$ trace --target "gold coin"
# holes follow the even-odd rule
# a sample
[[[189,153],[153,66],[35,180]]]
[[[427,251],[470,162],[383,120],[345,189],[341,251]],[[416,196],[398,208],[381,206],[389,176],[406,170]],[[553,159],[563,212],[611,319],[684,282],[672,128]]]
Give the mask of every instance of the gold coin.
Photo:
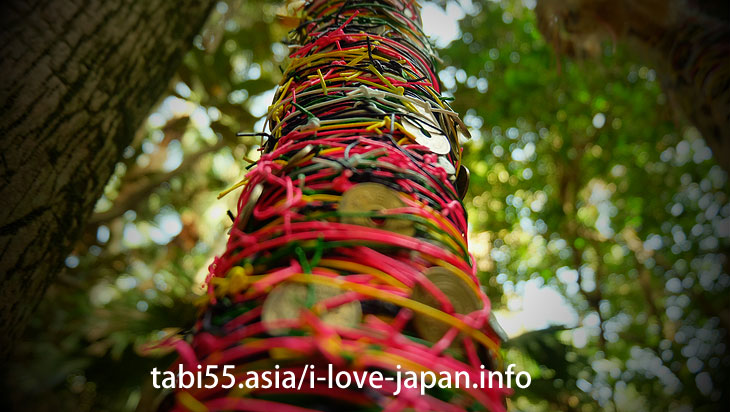
[[[453,164],[444,156],[438,156],[437,165],[443,168],[445,172],[449,175],[454,175],[456,174],[456,170]]]
[[[386,210],[404,207],[405,203],[401,200],[397,191],[378,183],[368,182],[355,185],[343,193],[339,207],[339,211],[345,213],[350,213],[379,212]],[[364,216],[341,216],[340,221],[345,223],[386,230],[408,236],[412,236],[415,232],[414,226],[412,221],[403,219],[396,217],[385,217],[381,219]]]
[[[499,339],[503,342],[507,341],[509,338],[505,331],[502,328],[494,314],[494,312],[490,312],[489,325],[495,333]]]
[[[474,291],[461,277],[447,269],[436,266],[428,269],[424,272],[425,277],[440,290],[452,304],[455,313],[468,314],[482,308],[482,303],[479,297]],[[415,328],[423,338],[432,342],[438,341],[450,329],[450,325],[425,315],[416,313],[413,320]],[[417,283],[412,292],[411,299],[443,311],[444,309],[436,297],[429,292],[423,285]]]
[[[244,206],[241,211],[241,215],[238,222],[238,229],[244,231],[246,230],[246,226],[252,214],[253,210],[261,196],[263,192],[264,186],[261,184],[257,184],[252,190],[249,197],[247,202]]]
[[[471,138],[471,134],[468,128],[461,118],[460,118],[457,113],[455,116],[452,116],[453,121],[454,119],[458,126],[459,132],[459,134],[464,136],[465,139],[469,139]]]
[[[274,288],[265,300],[262,309],[262,321],[264,326],[271,335],[287,335],[289,328],[276,327],[276,322],[286,319],[298,319],[302,310],[307,310],[307,300],[311,297],[311,303],[315,303],[344,294],[342,290],[334,287],[322,285],[312,285],[290,282],[285,282]],[[333,326],[354,327],[359,324],[362,317],[360,301],[353,301],[328,310],[320,314],[320,318],[323,322]]]
[[[303,148],[293,155],[282,169],[282,173],[287,173],[288,171],[296,166],[305,159],[308,155],[312,153],[314,146],[309,144]]]
[[[434,153],[443,155],[451,152],[451,145],[448,138],[444,135],[435,131],[429,131],[430,136],[428,136],[422,131],[426,130],[417,126],[412,122],[405,118],[403,118],[401,123],[404,128],[415,140],[419,144],[427,147]]]
[[[462,164],[457,175],[455,185],[458,192],[459,197],[463,200],[467,193],[470,180],[470,172],[468,168]]]

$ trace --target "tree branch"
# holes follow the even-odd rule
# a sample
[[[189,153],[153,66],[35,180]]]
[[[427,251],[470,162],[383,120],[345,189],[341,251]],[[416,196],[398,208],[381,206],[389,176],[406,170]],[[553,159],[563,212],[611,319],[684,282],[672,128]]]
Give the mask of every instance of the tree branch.
[[[190,155],[185,157],[182,163],[175,169],[166,173],[152,173],[143,178],[138,179],[142,181],[121,193],[110,210],[93,214],[89,221],[89,225],[101,225],[124,214],[127,210],[135,210],[136,206],[150,195],[156,189],[163,183],[182,173],[191,168],[201,160],[205,155],[222,149],[227,144],[224,140],[220,140],[219,142]]]

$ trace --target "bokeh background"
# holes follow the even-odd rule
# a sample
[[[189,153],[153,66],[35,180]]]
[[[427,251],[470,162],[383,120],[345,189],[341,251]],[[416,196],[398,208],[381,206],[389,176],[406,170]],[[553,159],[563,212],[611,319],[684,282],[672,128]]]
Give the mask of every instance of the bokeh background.
[[[655,70],[621,42],[596,42],[594,56],[580,60],[556,54],[537,29],[534,0],[473,1],[424,3],[424,25],[443,61],[438,75],[474,137],[465,145],[466,163],[471,171],[471,187],[465,202],[469,211],[471,252],[477,257],[479,273],[499,320],[511,339],[504,345],[505,359],[533,375],[532,385],[511,397],[510,407],[523,411],[672,411],[715,410],[728,383],[730,311],[727,251],[730,244],[730,208],[727,173],[720,168],[699,132],[676,114]],[[149,371],[154,367],[164,368],[175,358],[173,353],[141,351],[144,345],[191,327],[195,318],[194,299],[200,295],[209,262],[225,248],[226,232],[239,190],[219,200],[217,194],[240,180],[258,153],[259,137],[235,137],[238,131],[259,131],[289,50],[282,42],[288,29],[277,23],[280,4],[258,0],[221,0],[165,96],[126,150],[84,234],[34,316],[13,362],[6,366],[13,379],[12,402],[34,411],[148,411],[158,393],[150,389]]]

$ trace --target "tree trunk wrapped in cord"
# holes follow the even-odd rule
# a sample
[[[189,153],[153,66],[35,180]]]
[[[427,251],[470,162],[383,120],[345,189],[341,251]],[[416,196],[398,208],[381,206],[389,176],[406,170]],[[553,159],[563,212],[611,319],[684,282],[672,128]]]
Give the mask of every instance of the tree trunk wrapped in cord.
[[[375,0],[367,1],[315,0],[299,6],[299,26],[290,33],[290,61],[268,113],[268,130],[260,158],[235,188],[243,187],[227,248],[210,267],[208,294],[201,306],[200,318],[191,334],[172,343],[180,353],[179,365],[195,374],[211,365],[231,365],[232,379],[223,379],[213,388],[177,389],[175,410],[241,410],[254,411],[353,410],[428,411],[503,410],[503,389],[485,389],[480,383],[485,370],[497,367],[499,338],[490,324],[490,304],[478,281],[474,260],[468,252],[466,212],[461,200],[468,184],[468,171],[461,163],[461,142],[470,132],[441,95],[433,64],[434,54],[422,31],[418,6],[410,0]],[[340,388],[323,381],[310,385],[310,376],[327,377],[330,365],[337,371],[377,371],[387,378],[409,371],[429,371],[461,377],[458,388],[398,389],[394,380],[384,380],[381,385]],[[306,377],[307,382],[297,388],[257,388],[251,374],[268,372]],[[465,375],[473,382],[465,388]]]

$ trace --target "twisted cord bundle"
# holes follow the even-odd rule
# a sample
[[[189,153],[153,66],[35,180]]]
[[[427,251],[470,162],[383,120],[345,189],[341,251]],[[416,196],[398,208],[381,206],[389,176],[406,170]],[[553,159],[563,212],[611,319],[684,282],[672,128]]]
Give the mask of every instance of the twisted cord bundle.
[[[268,113],[269,138],[262,145],[262,155],[240,183],[231,189],[243,187],[226,251],[212,263],[208,280],[208,295],[191,337],[174,342],[182,364],[193,372],[210,365],[235,365],[236,384],[233,388],[189,389],[176,393],[176,410],[323,411],[347,410],[428,411],[503,410],[503,390],[474,388],[419,390],[405,389],[394,396],[394,383],[385,382],[382,388],[329,388],[325,385],[297,390],[239,388],[247,371],[285,370],[300,373],[308,364],[324,374],[325,365],[333,364],[336,370],[377,370],[390,377],[401,370],[465,372],[477,383],[484,364],[491,369],[498,352],[499,339],[490,325],[490,304],[477,279],[474,261],[467,249],[467,217],[461,199],[468,183],[468,171],[461,163],[460,139],[468,137],[468,130],[440,93],[431,48],[421,30],[418,6],[410,0],[372,0],[368,1],[316,0],[304,3],[299,10],[301,24],[290,33],[290,61]]]

